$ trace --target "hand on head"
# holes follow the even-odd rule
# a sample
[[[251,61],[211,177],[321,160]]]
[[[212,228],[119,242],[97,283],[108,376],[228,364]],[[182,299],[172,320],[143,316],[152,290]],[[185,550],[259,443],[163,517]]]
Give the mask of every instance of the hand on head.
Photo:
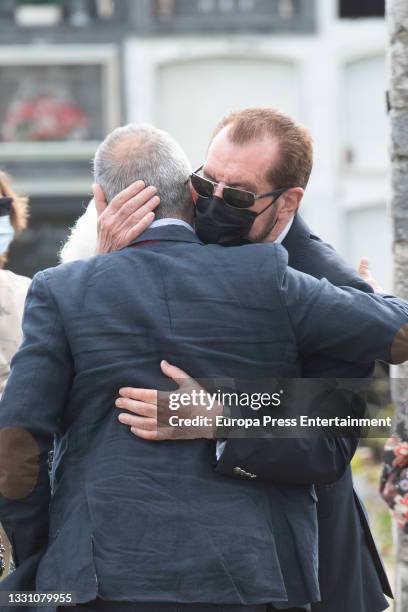
[[[120,249],[128,245],[142,234],[155,219],[154,211],[160,203],[155,187],[150,186],[146,187],[143,181],[136,181],[116,196],[108,205],[102,188],[97,183],[92,186],[98,216],[97,229],[98,236],[97,253],[102,254]]]

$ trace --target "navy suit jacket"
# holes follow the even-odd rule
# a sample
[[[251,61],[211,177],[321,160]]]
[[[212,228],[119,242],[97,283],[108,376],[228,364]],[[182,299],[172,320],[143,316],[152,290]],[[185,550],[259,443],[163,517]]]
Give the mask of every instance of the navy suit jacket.
[[[352,475],[349,464],[357,444],[356,440],[339,442],[337,468],[333,476],[339,478],[330,484],[317,485],[319,529],[319,578],[322,602],[314,605],[313,610],[325,612],[379,612],[388,606],[383,593],[392,598],[392,592],[371,532],[364,506],[353,488]],[[283,243],[288,253],[290,266],[319,279],[325,278],[337,286],[351,286],[369,294],[373,289],[359,277],[356,271],[340,257],[336,251],[312,232],[300,215],[297,215]],[[274,481],[274,465],[270,471],[268,445],[255,440],[241,441],[231,439],[227,442],[222,459],[216,469],[223,474],[236,475],[234,467],[259,474]],[[352,363],[316,354],[304,359],[302,376],[313,378],[360,378],[372,376],[374,364]],[[316,483],[322,482],[317,472]]]
[[[115,253],[37,273],[28,293],[23,324],[24,340],[12,363],[11,372],[0,406],[1,463],[0,519],[13,546],[17,570],[1,584],[1,589],[75,592],[80,603],[100,597],[113,600],[253,604],[273,601],[294,606],[318,600],[316,498],[313,485],[318,452],[322,471],[333,472],[333,448],[319,439],[285,441],[286,455],[300,458],[301,482],[236,481],[216,473],[210,465],[215,443],[206,440],[151,442],[135,437],[117,418],[114,402],[121,386],[170,388],[158,365],[163,357],[199,377],[267,378],[300,376],[303,355],[318,352],[366,363],[375,358],[389,361],[396,332],[408,322],[408,304],[396,298],[373,296],[352,289],[342,290],[288,268],[286,251],[280,246],[258,245],[228,249],[204,245],[186,228],[172,226],[148,230],[134,245]],[[57,440],[50,491],[47,460],[55,435]],[[280,470],[286,457],[275,457]]]

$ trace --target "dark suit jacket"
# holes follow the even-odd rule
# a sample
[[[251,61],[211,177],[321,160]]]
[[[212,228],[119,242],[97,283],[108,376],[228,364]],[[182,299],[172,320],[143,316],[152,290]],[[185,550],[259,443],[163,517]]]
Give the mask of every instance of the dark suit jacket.
[[[210,465],[215,443],[202,440],[151,443],[134,436],[117,418],[114,402],[121,386],[170,388],[158,365],[163,357],[199,377],[295,377],[301,375],[301,352],[319,352],[364,362],[374,357],[389,360],[396,332],[408,321],[408,304],[395,298],[381,299],[350,289],[343,291],[287,267],[287,253],[282,247],[261,245],[233,249],[203,245],[187,228],[173,226],[148,230],[136,244],[118,252],[37,273],[29,290],[23,323],[24,341],[14,360],[0,407],[1,463],[0,519],[14,548],[17,570],[0,585],[1,589],[34,587],[39,591],[76,592],[79,603],[101,597],[109,600],[228,603],[286,602],[294,606],[319,599],[317,568],[317,528],[313,470],[319,452],[322,466],[331,472],[333,449],[319,440],[291,440],[287,453],[301,459],[302,483],[235,480],[217,475]],[[47,458],[55,434],[57,439],[50,493]],[[31,436],[31,444],[17,445],[22,436]],[[285,458],[276,457],[277,469],[281,469]]]
[[[349,463],[356,447],[357,440],[345,440],[339,455],[337,480],[331,484],[317,486],[319,527],[319,579],[323,603],[313,605],[313,611],[326,612],[378,612],[388,607],[383,593],[392,598],[392,591],[371,533],[364,506],[353,488],[352,475]],[[372,290],[338,254],[333,248],[313,234],[299,214],[282,244],[289,253],[289,265],[316,278],[327,278],[333,285],[354,287],[369,294]],[[252,447],[244,449],[246,454],[252,453],[251,462],[246,461],[239,441],[229,440],[217,469],[220,473],[232,475],[236,466],[246,471],[261,473],[267,478],[274,479],[273,473],[268,471],[267,446],[256,441],[244,442]],[[303,376],[313,378],[361,378],[372,375],[374,365],[353,363],[320,355],[308,356],[303,365]],[[317,473],[317,483],[322,482]]]

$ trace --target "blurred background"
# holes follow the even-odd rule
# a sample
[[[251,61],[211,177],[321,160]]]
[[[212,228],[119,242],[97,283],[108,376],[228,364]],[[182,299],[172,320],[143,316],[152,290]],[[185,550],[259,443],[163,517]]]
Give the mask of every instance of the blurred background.
[[[0,0],[0,167],[11,174],[18,190],[30,196],[31,216],[29,228],[12,246],[9,269],[31,277],[37,270],[57,264],[57,253],[70,227],[89,199],[91,180],[91,159],[99,141],[115,126],[134,121],[149,121],[165,129],[178,139],[196,167],[202,164],[211,132],[219,119],[231,109],[252,105],[270,105],[284,110],[311,129],[316,145],[315,171],[303,205],[303,213],[313,230],[331,243],[356,267],[361,256],[369,257],[374,275],[385,289],[392,289],[391,226],[387,204],[389,198],[386,82],[386,54],[387,34],[382,0]],[[393,558],[390,519],[377,490],[383,439],[361,448],[354,465],[357,484],[366,499],[383,553],[391,564]]]
[[[172,133],[182,144],[196,167],[203,161],[210,134],[219,118],[231,109],[249,105],[273,105],[289,113],[312,129],[316,144],[316,160],[313,178],[304,203],[303,213],[316,232],[322,235],[356,265],[361,255],[368,255],[379,282],[389,289],[391,282],[391,235],[387,207],[387,135],[385,53],[387,35],[382,0],[0,0],[0,166],[11,173],[18,188],[31,196],[31,227],[13,247],[10,268],[31,277],[36,270],[55,264],[57,249],[90,193],[92,155],[99,140],[113,127],[131,121],[150,121]]]

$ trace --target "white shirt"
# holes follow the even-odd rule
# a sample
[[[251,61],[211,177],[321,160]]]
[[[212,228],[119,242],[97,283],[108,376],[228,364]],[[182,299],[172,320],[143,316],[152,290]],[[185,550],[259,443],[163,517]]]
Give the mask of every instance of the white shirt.
[[[294,217],[293,216],[285,227],[283,231],[282,231],[274,242],[276,244],[280,244],[283,242],[290,230],[294,221]]]

